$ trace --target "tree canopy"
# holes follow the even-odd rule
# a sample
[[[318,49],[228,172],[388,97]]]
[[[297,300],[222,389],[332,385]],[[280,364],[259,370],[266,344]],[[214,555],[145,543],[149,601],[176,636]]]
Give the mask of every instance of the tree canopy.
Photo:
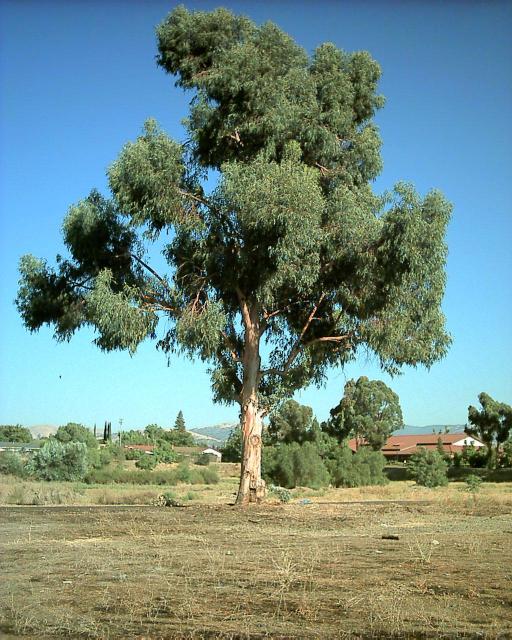
[[[126,144],[108,170],[110,198],[93,191],[69,209],[62,228],[69,257],[58,257],[55,266],[29,255],[21,258],[17,305],[26,327],[34,331],[46,323],[54,327],[56,339],[68,339],[80,326],[91,325],[96,331],[95,343],[103,350],[126,349],[133,352],[142,340],[153,337],[164,353],[181,352],[210,364],[214,401],[240,404],[244,447],[239,502],[261,498],[265,490],[260,474],[262,416],[279,400],[312,383],[321,385],[331,367],[346,365],[363,348],[375,353],[384,369],[395,374],[405,365],[431,365],[445,354],[450,343],[440,305],[445,287],[445,232],[452,207],[438,190],[420,197],[411,185],[400,183],[388,194],[376,195],[370,185],[382,168],[379,133],[372,119],[385,100],[376,92],[381,69],[367,52],[347,53],[326,42],[310,55],[272,22],[258,25],[224,9],[194,13],[179,5],[157,28],[158,64],[175,79],[177,85],[192,93],[185,142],[174,141],[152,120],[147,121],[139,138]],[[150,265],[144,248],[158,241],[170,271],[160,274]],[[215,188],[207,187],[207,175],[216,176]]]
[[[34,439],[29,429],[20,425],[0,425],[0,441],[10,442],[29,443]]]
[[[65,425],[59,427],[54,437],[60,442],[64,444],[71,442],[78,442],[83,443],[90,448],[95,448],[98,446],[98,442],[91,430],[81,424],[75,423],[68,423]]]
[[[499,402],[483,391],[478,397],[482,409],[479,410],[473,406],[468,407],[468,424],[465,429],[468,434],[480,439],[487,446],[488,454],[488,466],[495,466],[497,461],[497,452],[499,448],[507,439],[512,429],[512,406]]]
[[[302,405],[294,400],[288,400],[274,413],[271,415],[269,425],[267,430],[268,440],[270,444],[283,443],[290,443],[295,442],[300,444],[316,440],[320,433],[320,427],[314,415],[311,407]]]
[[[363,376],[356,381],[350,380],[346,383],[343,397],[339,404],[331,411],[331,417],[328,423],[328,431],[340,440],[350,437],[365,441],[375,450],[380,450],[393,431],[403,426],[403,418],[398,396],[383,381],[371,380]]]

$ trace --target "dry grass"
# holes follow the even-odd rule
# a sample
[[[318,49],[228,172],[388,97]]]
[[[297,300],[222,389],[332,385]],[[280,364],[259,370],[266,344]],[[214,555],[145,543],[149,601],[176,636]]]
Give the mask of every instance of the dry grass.
[[[456,488],[451,493],[429,492],[430,503],[341,504],[348,493],[333,492],[311,497],[309,504],[272,505],[243,510],[192,501],[186,509],[144,507],[0,508],[0,535],[3,579],[0,583],[1,615],[0,631],[5,637],[126,639],[201,638],[350,638],[460,637],[505,638],[512,633],[512,583],[509,569],[512,563],[512,496],[498,488],[486,487],[475,502]],[[411,495],[391,486],[380,496],[365,489],[350,493],[351,500]],[[398,541],[381,539],[387,532],[400,536]]]

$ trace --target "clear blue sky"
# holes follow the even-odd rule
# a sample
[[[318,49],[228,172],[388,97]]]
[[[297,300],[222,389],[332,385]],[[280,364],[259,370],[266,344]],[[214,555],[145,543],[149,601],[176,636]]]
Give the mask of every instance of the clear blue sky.
[[[147,342],[132,359],[127,353],[102,354],[91,344],[92,334],[84,330],[69,343],[56,344],[49,329],[31,335],[23,327],[13,304],[17,287],[17,262],[24,252],[52,260],[61,250],[60,225],[69,205],[84,197],[92,187],[106,190],[105,170],[125,142],[137,136],[146,117],[154,116],[173,137],[184,139],[180,121],[186,115],[188,99],[156,65],[154,28],[175,5],[170,1],[0,1],[0,270],[0,423],[61,424],[72,420],[90,424],[123,418],[125,427],[142,427],[152,422],[170,426],[181,408],[189,428],[237,419],[237,407],[214,406],[211,400],[210,381],[202,365],[175,358],[168,368],[165,357]],[[346,379],[363,375],[384,379],[400,396],[406,424],[465,423],[468,404],[476,404],[478,392],[485,391],[500,400],[512,403],[512,43],[512,4],[508,2],[333,2],[322,1],[236,2],[228,0],[222,4],[259,22],[273,20],[309,51],[328,40],[349,51],[367,49],[383,67],[381,90],[388,102],[377,118],[383,139],[384,171],[375,188],[382,191],[403,178],[414,183],[422,194],[436,186],[455,204],[449,232],[448,282],[444,308],[454,342],[448,356],[429,371],[409,369],[393,381],[380,373],[374,363],[362,360],[343,371],[333,371],[326,388],[305,390],[296,399],[312,406],[321,420],[340,399]],[[187,8],[213,9],[217,2],[185,2]]]

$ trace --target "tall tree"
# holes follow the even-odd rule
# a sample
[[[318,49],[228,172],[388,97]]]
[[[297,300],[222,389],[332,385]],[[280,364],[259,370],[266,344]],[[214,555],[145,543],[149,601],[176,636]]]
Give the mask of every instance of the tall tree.
[[[184,419],[183,412],[180,410],[176,418],[174,427],[177,431],[184,432],[186,431],[186,428]]]
[[[314,415],[311,407],[302,405],[294,400],[288,400],[271,416],[268,431],[268,438],[270,443],[290,443],[295,442],[301,444],[308,441],[314,441],[320,434],[320,427]]]
[[[22,257],[18,307],[26,326],[33,331],[46,323],[54,326],[57,339],[66,339],[85,323],[96,327],[99,348],[134,350],[143,339],[156,337],[159,317],[167,319],[157,344],[165,353],[180,351],[209,363],[215,401],[240,404],[243,452],[238,504],[261,499],[265,490],[261,475],[262,418],[275,402],[312,383],[321,385],[331,367],[344,367],[362,346],[376,353],[384,370],[397,373],[403,365],[432,364],[444,355],[449,343],[440,306],[445,284],[445,231],[451,207],[437,190],[421,198],[410,185],[398,184],[392,193],[382,197],[373,193],[370,184],[381,171],[380,138],[372,119],[385,100],[376,92],[381,69],[367,52],[346,53],[327,42],[310,56],[272,22],[259,26],[222,8],[211,12],[190,12],[180,5],[157,28],[159,66],[176,78],[176,85],[192,92],[187,141],[181,144],[169,138],[152,120],[147,122],[139,139],[126,145],[108,171],[112,199],[106,199],[95,191],[70,209],[63,224],[64,241],[70,253],[69,259],[58,259],[56,269],[31,256]],[[160,274],[148,263],[138,232],[146,242],[160,240],[170,273]],[[207,174],[218,178],[215,189],[206,189]]]
[[[487,446],[487,463],[489,467],[495,467],[497,460],[497,454],[501,445],[506,441],[512,429],[512,407],[504,403],[498,402],[486,393],[482,392],[478,397],[482,409],[479,410],[473,406],[468,406],[468,419],[469,425],[466,426],[466,433],[480,439]]]
[[[375,450],[380,450],[393,431],[403,426],[403,418],[398,396],[385,383],[362,376],[356,381],[350,380],[346,383],[343,397],[339,404],[331,411],[331,418],[328,424],[328,430],[341,440],[350,436],[366,442]]]

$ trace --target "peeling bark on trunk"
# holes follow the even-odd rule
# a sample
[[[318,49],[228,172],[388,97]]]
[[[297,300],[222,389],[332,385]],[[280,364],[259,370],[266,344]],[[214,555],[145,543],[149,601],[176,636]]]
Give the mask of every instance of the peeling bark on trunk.
[[[249,310],[242,298],[242,309],[245,328],[245,341],[243,359],[244,370],[241,397],[241,425],[243,446],[240,481],[236,504],[245,506],[249,503],[260,502],[265,496],[265,483],[261,477],[262,431],[262,413],[259,407],[258,398],[258,388],[260,377],[260,357],[259,353],[260,339],[260,329],[257,309]]]

